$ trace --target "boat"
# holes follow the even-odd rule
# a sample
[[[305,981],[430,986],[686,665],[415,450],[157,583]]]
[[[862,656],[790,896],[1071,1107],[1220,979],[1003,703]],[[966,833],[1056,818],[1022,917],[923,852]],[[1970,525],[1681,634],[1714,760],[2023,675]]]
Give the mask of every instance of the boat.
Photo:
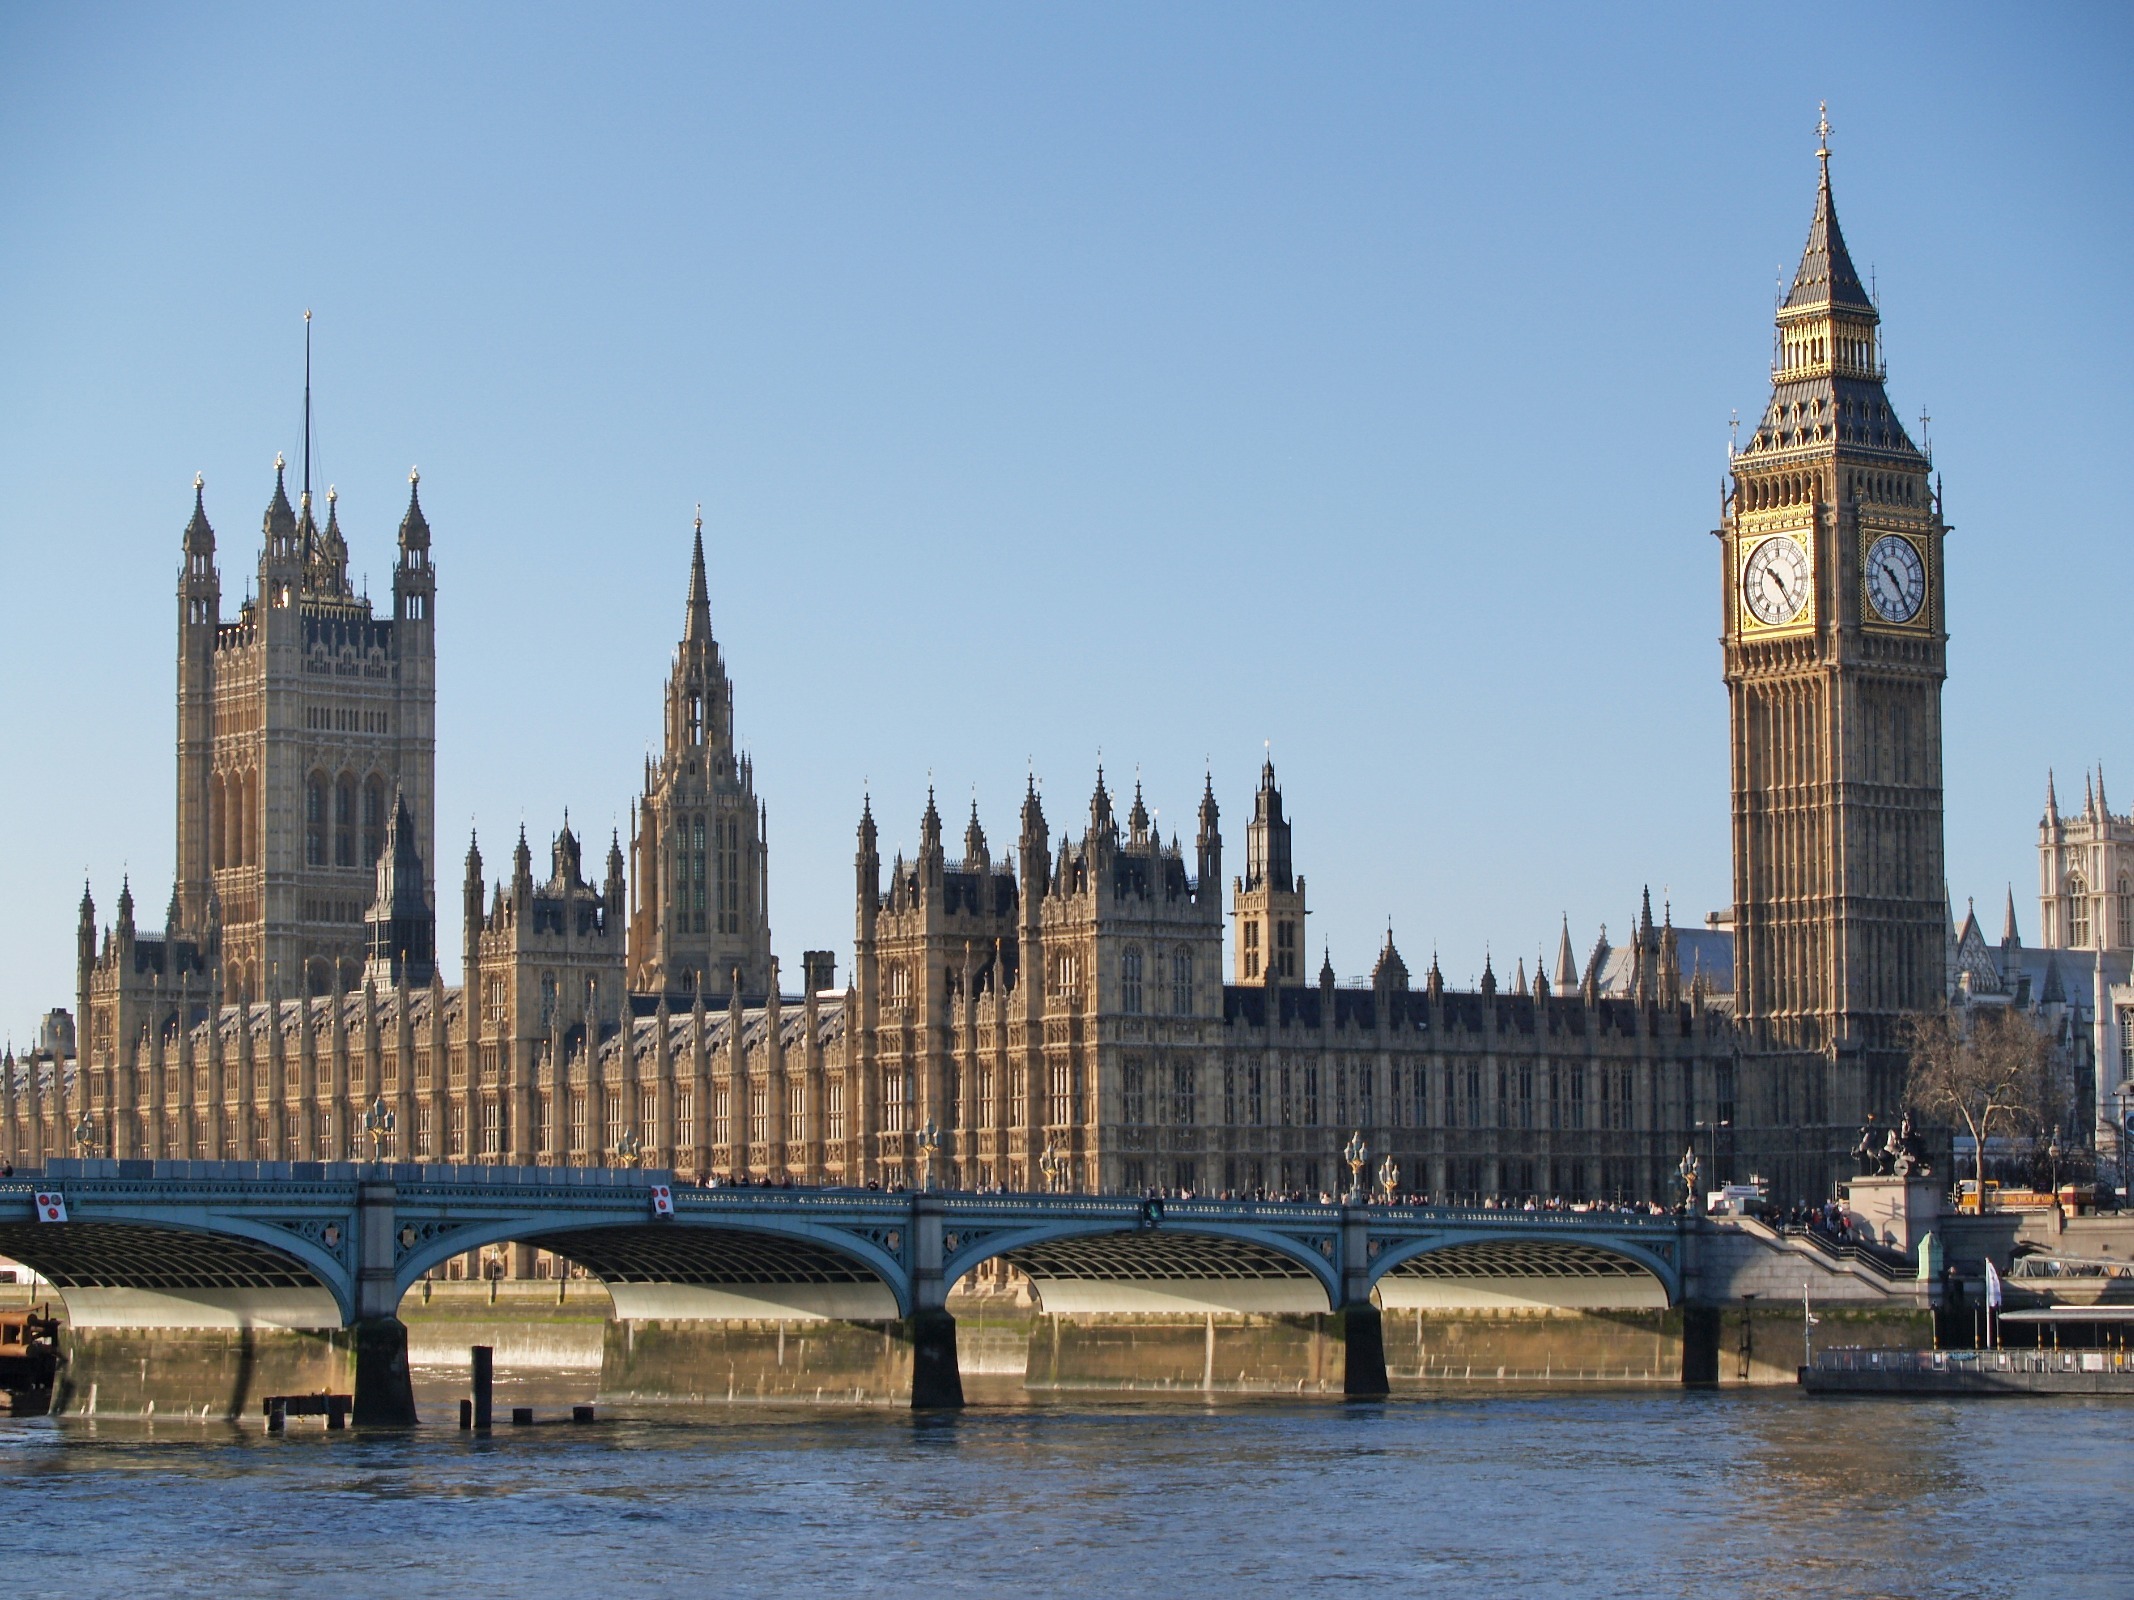
[[[2004,1332],[2011,1326],[2041,1339],[2037,1347],[1937,1350],[1840,1347],[1816,1352],[1810,1363],[1798,1369],[1798,1384],[1810,1393],[1845,1395],[2113,1395],[2134,1397],[2134,1352],[2126,1336],[2134,1330],[2134,1306],[2061,1306],[2003,1312],[1994,1319]],[[2071,1336],[2068,1348],[2059,1347],[2063,1330]]]
[[[48,1410],[59,1361],[58,1336],[60,1323],[41,1307],[0,1311],[0,1393],[6,1394],[12,1416],[42,1415]]]

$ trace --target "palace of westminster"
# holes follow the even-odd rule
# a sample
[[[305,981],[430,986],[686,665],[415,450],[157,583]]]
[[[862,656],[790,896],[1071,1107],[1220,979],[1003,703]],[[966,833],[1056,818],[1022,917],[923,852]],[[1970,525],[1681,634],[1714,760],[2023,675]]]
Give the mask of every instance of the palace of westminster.
[[[1229,1191],[1337,1188],[1352,1130],[1416,1193],[1664,1198],[1687,1146],[1718,1176],[1764,1175],[1784,1201],[1826,1195],[1863,1120],[1901,1103],[1901,1018],[1962,996],[2040,1004],[2126,977],[2134,825],[2089,802],[2098,870],[2051,811],[2043,973],[2008,926],[2000,948],[1951,925],[1942,865],[1943,520],[1929,462],[1887,401],[1876,305],[1853,268],[1832,206],[1827,141],[1807,246],[1778,314],[1770,402],[1731,467],[1718,566],[1732,767],[1733,910],[1683,931],[1645,907],[1626,943],[1576,956],[1566,927],[1554,969],[1452,991],[1434,964],[1417,980],[1388,936],[1366,983],[1307,970],[1306,891],[1272,764],[1263,767],[1229,894],[1217,798],[1208,786],[1189,848],[1159,836],[1137,787],[1122,819],[1100,769],[1085,813],[1055,830],[1033,786],[998,853],[972,810],[955,856],[929,794],[914,857],[882,861],[871,806],[857,821],[854,951],[841,989],[832,952],[807,952],[796,996],[771,953],[765,808],[736,737],[732,683],[712,628],[700,521],[662,718],[663,749],[596,879],[566,821],[537,865],[523,829],[497,882],[469,843],[458,986],[435,947],[435,633],[431,534],[412,474],[387,616],[353,590],[333,494],[320,527],[307,484],[292,507],[278,462],[252,597],[228,620],[201,488],[183,534],[178,594],[176,878],[161,932],[141,929],[129,886],[103,930],[86,888],[79,913],[77,1010],[0,1075],[0,1154],[27,1165],[77,1147],[129,1158],[349,1159],[607,1165],[632,1159],[699,1180]],[[2097,1063],[2122,1044],[2099,1025]]]

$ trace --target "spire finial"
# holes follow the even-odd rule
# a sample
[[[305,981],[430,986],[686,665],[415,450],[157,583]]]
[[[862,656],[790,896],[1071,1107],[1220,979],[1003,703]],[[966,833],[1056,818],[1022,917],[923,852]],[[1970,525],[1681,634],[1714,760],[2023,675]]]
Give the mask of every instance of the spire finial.
[[[196,472],[193,484],[196,490],[196,498],[204,489],[204,474],[196,470]]]
[[[312,314],[308,307],[304,313],[305,337],[304,454],[302,493],[308,498],[311,487],[312,428],[311,384],[311,334]]]
[[[1828,141],[1832,128],[1827,115],[1827,102],[1819,102],[1819,119],[1817,129],[1819,138],[1818,157],[1826,174],[1830,151]]]
[[[697,535],[701,535],[703,523],[702,508],[702,502],[696,502],[694,524]]]

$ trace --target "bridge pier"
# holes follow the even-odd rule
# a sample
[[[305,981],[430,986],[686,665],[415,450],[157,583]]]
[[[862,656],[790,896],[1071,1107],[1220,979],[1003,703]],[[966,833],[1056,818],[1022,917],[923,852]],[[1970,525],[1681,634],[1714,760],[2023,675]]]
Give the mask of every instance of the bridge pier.
[[[1363,1206],[1343,1205],[1341,1234],[1342,1302],[1336,1313],[1344,1350],[1344,1395],[1353,1398],[1383,1397],[1389,1394],[1381,1311],[1371,1300],[1369,1264],[1369,1214]]]
[[[945,1245],[941,1198],[936,1193],[920,1192],[912,1197],[912,1312],[909,1322],[913,1358],[911,1405],[913,1409],[961,1408],[964,1402],[957,1351],[955,1318],[945,1309],[948,1285],[944,1280]]]
[[[417,1422],[409,1363],[407,1329],[397,1316],[399,1295],[396,1279],[396,1190],[390,1182],[359,1182],[357,1190],[357,1240],[359,1265],[356,1288],[355,1351],[353,1418],[358,1426],[411,1427]]]

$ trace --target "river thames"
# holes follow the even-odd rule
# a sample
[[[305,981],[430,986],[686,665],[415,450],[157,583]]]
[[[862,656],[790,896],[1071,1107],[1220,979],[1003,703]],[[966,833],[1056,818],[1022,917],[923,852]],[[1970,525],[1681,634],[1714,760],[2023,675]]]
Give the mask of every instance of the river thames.
[[[431,1423],[409,1435],[332,1434],[298,1421],[284,1438],[218,1426],[0,1421],[0,1509],[9,1582],[18,1593],[58,1595],[627,1595],[663,1593],[1398,1594],[1621,1596],[2126,1596],[2134,1591],[2125,1545],[2134,1411],[2107,1402],[1816,1401],[1789,1391],[1430,1398],[1367,1404],[1027,1404],[1014,1389],[953,1415],[802,1409],[658,1410],[464,1436],[451,1425],[450,1391],[435,1381],[422,1394]]]

